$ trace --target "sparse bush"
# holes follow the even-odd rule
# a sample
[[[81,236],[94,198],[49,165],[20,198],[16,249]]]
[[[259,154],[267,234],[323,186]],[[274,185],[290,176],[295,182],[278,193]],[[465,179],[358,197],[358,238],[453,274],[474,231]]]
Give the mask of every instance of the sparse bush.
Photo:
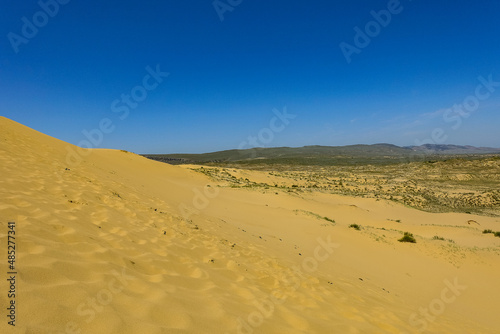
[[[440,237],[436,235],[436,236],[433,237],[433,240],[440,240],[444,241],[446,239],[442,237]]]
[[[323,219],[329,222],[334,223],[335,223],[335,220],[331,219],[327,217],[323,217]]]
[[[397,241],[402,242],[416,243],[416,239],[412,236],[414,235],[408,232],[404,232],[404,236],[400,239]]]
[[[494,235],[496,237],[500,237],[500,232],[495,232]]]
[[[356,224],[352,224],[348,226],[350,227],[348,228],[353,228],[357,230],[360,230],[361,229],[360,225]]]
[[[481,233],[485,234],[492,233],[492,234],[495,232],[490,229],[486,229]]]

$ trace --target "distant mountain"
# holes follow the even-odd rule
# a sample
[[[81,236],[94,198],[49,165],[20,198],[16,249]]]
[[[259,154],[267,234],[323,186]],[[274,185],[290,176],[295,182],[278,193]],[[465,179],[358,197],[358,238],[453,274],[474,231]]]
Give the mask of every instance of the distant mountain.
[[[319,164],[352,164],[361,163],[400,162],[405,160],[417,158],[422,159],[455,155],[500,154],[500,149],[483,147],[427,144],[419,146],[412,146],[402,147],[384,143],[369,145],[327,146],[314,145],[295,148],[288,147],[256,148],[241,150],[229,150],[199,154],[148,154],[143,156],[151,159],[172,164],[195,164],[217,162],[262,163]]]
[[[415,151],[427,152],[431,152],[439,154],[474,154],[478,153],[479,154],[496,153],[500,152],[500,149],[496,148],[467,146],[451,145],[426,144],[419,146],[414,146],[408,147]]]

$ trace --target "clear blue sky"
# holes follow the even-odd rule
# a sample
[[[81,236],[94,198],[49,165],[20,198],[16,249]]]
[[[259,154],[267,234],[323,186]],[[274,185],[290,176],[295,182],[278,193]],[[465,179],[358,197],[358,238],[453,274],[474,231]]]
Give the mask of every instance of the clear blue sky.
[[[260,146],[338,145],[387,142],[399,145],[413,145],[420,141],[500,147],[500,85],[479,88],[481,99],[475,98],[480,76],[500,83],[500,2],[496,0],[470,1],[401,0],[398,6],[396,1],[334,1],[330,0],[306,1],[221,0],[218,6],[232,9],[218,14],[211,0],[153,1],[110,1],[42,0],[52,6],[43,6],[35,0],[3,1],[0,16],[0,115],[76,145],[86,138],[81,131],[97,129],[102,119],[109,118],[115,130],[104,134],[97,147],[124,149],[138,153],[204,152],[235,148],[246,142],[248,136],[261,136]],[[365,33],[367,23],[372,36],[368,45],[359,44],[348,63],[340,46],[344,42],[355,48],[355,26]],[[161,71],[170,73],[155,89],[152,77],[146,81],[151,89],[145,98],[140,95],[147,66],[155,70],[158,64]],[[274,122],[272,140],[268,139],[274,108],[282,111],[285,106],[295,117],[283,128],[280,122]],[[134,90],[140,100],[123,120],[115,110],[126,105],[119,99]],[[391,9],[391,22],[376,23],[371,12]],[[448,110],[465,100],[473,103],[467,113]],[[36,34],[28,27],[35,22],[38,26]],[[435,129],[442,129],[435,138],[430,137]],[[53,17],[41,12],[46,7]]]

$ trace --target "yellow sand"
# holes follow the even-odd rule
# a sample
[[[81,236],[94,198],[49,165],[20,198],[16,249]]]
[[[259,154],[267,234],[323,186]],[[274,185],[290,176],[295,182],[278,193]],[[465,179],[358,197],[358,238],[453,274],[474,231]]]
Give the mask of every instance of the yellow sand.
[[[206,176],[189,169],[148,160],[132,153],[112,150],[84,150],[40,133],[7,119],[0,118],[0,202],[1,272],[0,299],[2,311],[0,333],[419,333],[500,333],[498,314],[500,307],[500,238],[482,234],[483,229],[500,230],[500,218],[462,214],[431,214],[385,201],[346,197],[317,192],[299,194],[272,189],[235,189],[214,183]],[[15,328],[7,324],[7,224],[16,221],[17,261],[17,315]],[[413,233],[417,240],[416,244],[397,242],[404,230]],[[435,234],[455,242],[431,240]],[[259,179],[258,172],[237,172]],[[354,223],[362,225],[360,232],[348,226]],[[69,157],[68,151],[84,153]],[[480,224],[467,224],[470,219]],[[455,291],[449,285],[459,285]]]

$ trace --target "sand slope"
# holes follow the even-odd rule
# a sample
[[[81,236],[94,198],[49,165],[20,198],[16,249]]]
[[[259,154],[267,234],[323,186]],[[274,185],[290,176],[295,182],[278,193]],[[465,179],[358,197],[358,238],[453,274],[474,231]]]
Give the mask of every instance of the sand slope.
[[[132,153],[110,150],[83,150],[35,131],[4,118],[0,119],[0,234],[3,258],[0,267],[3,276],[7,272],[6,251],[7,221],[17,221],[18,311],[15,329],[8,325],[3,312],[0,332],[31,333],[419,333],[499,333],[500,327],[496,318],[500,306],[500,293],[496,287],[500,279],[500,238],[482,234],[482,229],[500,230],[500,218],[460,214],[431,214],[385,201],[346,197],[318,192],[298,194],[272,189],[232,189],[186,167],[172,166],[148,160]],[[417,244],[399,243],[403,231],[413,232],[417,239]],[[0,299],[3,310],[8,303],[6,280],[2,279]],[[431,240],[435,234],[455,242]],[[360,232],[348,227],[354,223],[362,225]],[[466,224],[471,218],[481,225]]]

